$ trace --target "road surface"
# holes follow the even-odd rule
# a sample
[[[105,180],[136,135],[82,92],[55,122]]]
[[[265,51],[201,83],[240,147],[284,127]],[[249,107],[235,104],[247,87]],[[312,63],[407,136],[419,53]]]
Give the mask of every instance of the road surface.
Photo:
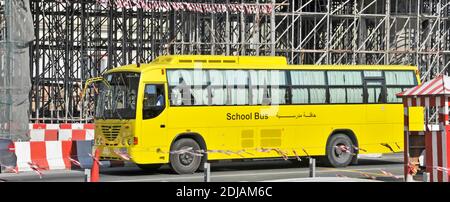
[[[296,164],[289,161],[279,160],[270,160],[246,162],[220,162],[211,164],[211,182],[244,182],[267,181],[291,181],[294,179],[308,178],[309,174],[308,160],[304,158],[303,163]],[[394,154],[390,154],[377,158],[364,158],[360,159],[358,165],[354,165],[343,168],[339,168],[323,167],[319,164],[316,168],[316,176],[318,180],[328,181],[327,178],[334,182],[336,177],[342,177],[344,182],[346,178],[351,179],[359,179],[383,181],[403,181],[403,154],[398,153]],[[100,181],[105,182],[201,182],[204,178],[203,173],[197,173],[190,175],[178,175],[173,173],[169,170],[168,166],[164,166],[155,173],[151,173],[143,171],[138,168],[134,167],[110,168],[102,168],[100,174]],[[80,170],[56,170],[54,171],[44,171],[41,179],[35,172],[22,172],[18,174],[12,173],[4,173],[0,174],[1,181],[22,182],[84,182],[84,171]],[[389,172],[385,174],[381,170]]]

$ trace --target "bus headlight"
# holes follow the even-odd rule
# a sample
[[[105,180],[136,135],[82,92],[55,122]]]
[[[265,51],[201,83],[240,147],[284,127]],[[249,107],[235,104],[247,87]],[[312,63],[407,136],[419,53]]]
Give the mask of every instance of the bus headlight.
[[[133,144],[133,140],[132,139],[128,139],[128,145],[132,145]]]

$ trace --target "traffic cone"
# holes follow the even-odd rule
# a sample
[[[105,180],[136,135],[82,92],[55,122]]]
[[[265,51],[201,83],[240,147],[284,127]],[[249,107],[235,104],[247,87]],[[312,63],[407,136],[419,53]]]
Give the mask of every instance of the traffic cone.
[[[95,153],[92,166],[91,171],[91,181],[89,182],[99,182],[100,178],[99,173],[99,164],[100,152],[98,148],[95,151]]]

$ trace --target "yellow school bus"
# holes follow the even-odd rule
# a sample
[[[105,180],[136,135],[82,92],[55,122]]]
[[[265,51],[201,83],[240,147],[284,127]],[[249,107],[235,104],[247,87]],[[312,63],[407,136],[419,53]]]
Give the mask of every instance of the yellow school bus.
[[[342,167],[356,162],[358,154],[385,153],[403,151],[403,107],[396,94],[419,83],[417,67],[388,65],[287,65],[285,57],[253,56],[237,56],[176,55],[159,57],[149,64],[129,65],[115,68],[108,71],[103,75],[104,81],[99,83],[99,94],[97,98],[95,121],[95,146],[101,149],[101,158],[105,160],[130,160],[143,169],[153,169],[168,163],[175,172],[182,174],[193,173],[202,168],[201,164],[207,160],[279,158],[292,159],[307,156],[321,157],[329,166]]]

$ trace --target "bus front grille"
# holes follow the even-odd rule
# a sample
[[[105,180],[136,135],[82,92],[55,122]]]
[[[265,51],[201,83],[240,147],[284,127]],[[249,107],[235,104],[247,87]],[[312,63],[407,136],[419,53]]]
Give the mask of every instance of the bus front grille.
[[[121,126],[102,126],[102,132],[104,137],[109,141],[114,141],[117,137],[120,131]]]

